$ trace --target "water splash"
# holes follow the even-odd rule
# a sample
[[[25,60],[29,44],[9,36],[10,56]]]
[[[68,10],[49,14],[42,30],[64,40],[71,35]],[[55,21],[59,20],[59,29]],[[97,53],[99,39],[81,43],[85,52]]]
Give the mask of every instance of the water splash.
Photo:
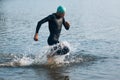
[[[68,47],[69,47],[70,50],[71,51],[64,55],[56,55],[50,58],[47,57],[47,54],[48,56],[51,52],[50,51],[54,46],[58,46],[59,44],[53,46],[46,46],[35,54],[34,55],[32,54],[27,55],[29,54],[0,54],[0,67],[13,67],[28,66],[35,66],[48,65],[46,66],[50,65],[54,65],[61,66],[68,64],[68,65],[72,63],[78,63],[90,61],[94,61],[97,57],[93,55],[85,54],[84,53],[85,51],[83,50],[78,52],[72,51],[72,49],[71,45],[67,42],[65,42],[67,41],[60,43],[62,46],[63,48],[64,45]]]
[[[69,43],[65,41],[66,42],[62,42],[56,45],[52,46],[46,46],[44,47],[39,51],[35,54],[34,55],[32,54],[5,54],[0,56],[1,61],[0,64],[1,68],[3,66],[9,66],[13,67],[20,66],[29,66],[40,65],[44,65],[48,64],[48,60],[47,55],[56,51],[50,52],[50,51],[54,46],[58,46],[59,44],[63,46],[60,47],[63,47],[65,45],[69,47],[70,49],[70,47]],[[54,56],[53,58],[56,64],[63,63],[64,63],[64,60],[66,55],[61,55],[63,56],[60,55],[58,56]],[[67,55],[69,55],[68,53]]]
[[[28,66],[32,65],[32,64],[34,60],[33,58],[27,56],[20,54],[22,55],[9,54],[7,56],[6,54],[3,58],[5,59],[1,62],[0,63],[0,67],[5,67],[3,66],[7,67],[11,67],[22,66]],[[8,58],[10,59],[7,59]]]
[[[47,53],[48,61],[49,64],[53,63],[51,64],[57,64],[66,63],[65,58],[66,60],[66,56],[69,56],[71,51],[71,47],[69,43],[65,41],[63,42],[62,42],[56,45],[50,46],[50,47]]]

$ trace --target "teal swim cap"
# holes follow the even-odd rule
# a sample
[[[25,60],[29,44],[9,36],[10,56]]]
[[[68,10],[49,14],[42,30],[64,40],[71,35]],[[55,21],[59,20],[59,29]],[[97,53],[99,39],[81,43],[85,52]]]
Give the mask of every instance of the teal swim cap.
[[[59,13],[65,13],[66,12],[66,8],[62,6],[58,6],[57,11]]]

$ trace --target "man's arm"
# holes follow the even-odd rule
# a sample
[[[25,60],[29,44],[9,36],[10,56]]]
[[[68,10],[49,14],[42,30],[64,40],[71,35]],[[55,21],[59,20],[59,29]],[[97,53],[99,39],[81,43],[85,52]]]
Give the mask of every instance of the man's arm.
[[[69,30],[70,26],[70,24],[68,22],[67,23],[63,17],[63,24],[66,30]]]
[[[34,40],[37,41],[38,41],[38,33],[40,28],[42,24],[50,20],[50,16],[46,17],[38,22],[36,29],[35,35],[34,36]]]
[[[48,16],[38,22],[36,29],[36,33],[38,33],[40,28],[42,24],[48,21],[49,21],[50,17],[51,16]]]

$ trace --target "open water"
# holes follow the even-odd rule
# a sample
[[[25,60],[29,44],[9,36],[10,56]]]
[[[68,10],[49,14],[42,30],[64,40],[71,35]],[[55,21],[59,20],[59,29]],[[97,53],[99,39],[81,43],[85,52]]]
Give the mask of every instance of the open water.
[[[120,0],[0,0],[0,80],[120,80]],[[34,41],[33,38],[35,31],[36,26],[38,21],[52,13],[56,12],[56,8],[60,5],[64,5],[67,10],[65,18],[71,23],[71,27],[69,31],[66,31],[63,27],[60,39],[60,41],[66,41],[70,44],[71,52],[68,61],[70,63],[65,63],[59,66],[53,65],[47,65],[46,52],[48,48],[47,43],[47,37],[49,36],[49,32],[48,28],[47,23],[43,24],[39,32],[39,41],[37,42]]]

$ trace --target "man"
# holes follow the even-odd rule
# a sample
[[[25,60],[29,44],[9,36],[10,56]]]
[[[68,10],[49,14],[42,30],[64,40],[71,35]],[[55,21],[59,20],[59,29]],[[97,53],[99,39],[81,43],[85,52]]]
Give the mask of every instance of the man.
[[[40,28],[43,23],[48,22],[50,34],[47,41],[49,43],[47,44],[51,46],[56,44],[59,43],[59,39],[62,27],[62,23],[67,31],[70,27],[70,24],[67,22],[65,20],[64,15],[65,17],[66,8],[62,6],[60,6],[57,8],[57,12],[50,15],[39,21],[36,28],[36,32],[34,36],[34,40],[37,41],[38,41],[38,33]]]

